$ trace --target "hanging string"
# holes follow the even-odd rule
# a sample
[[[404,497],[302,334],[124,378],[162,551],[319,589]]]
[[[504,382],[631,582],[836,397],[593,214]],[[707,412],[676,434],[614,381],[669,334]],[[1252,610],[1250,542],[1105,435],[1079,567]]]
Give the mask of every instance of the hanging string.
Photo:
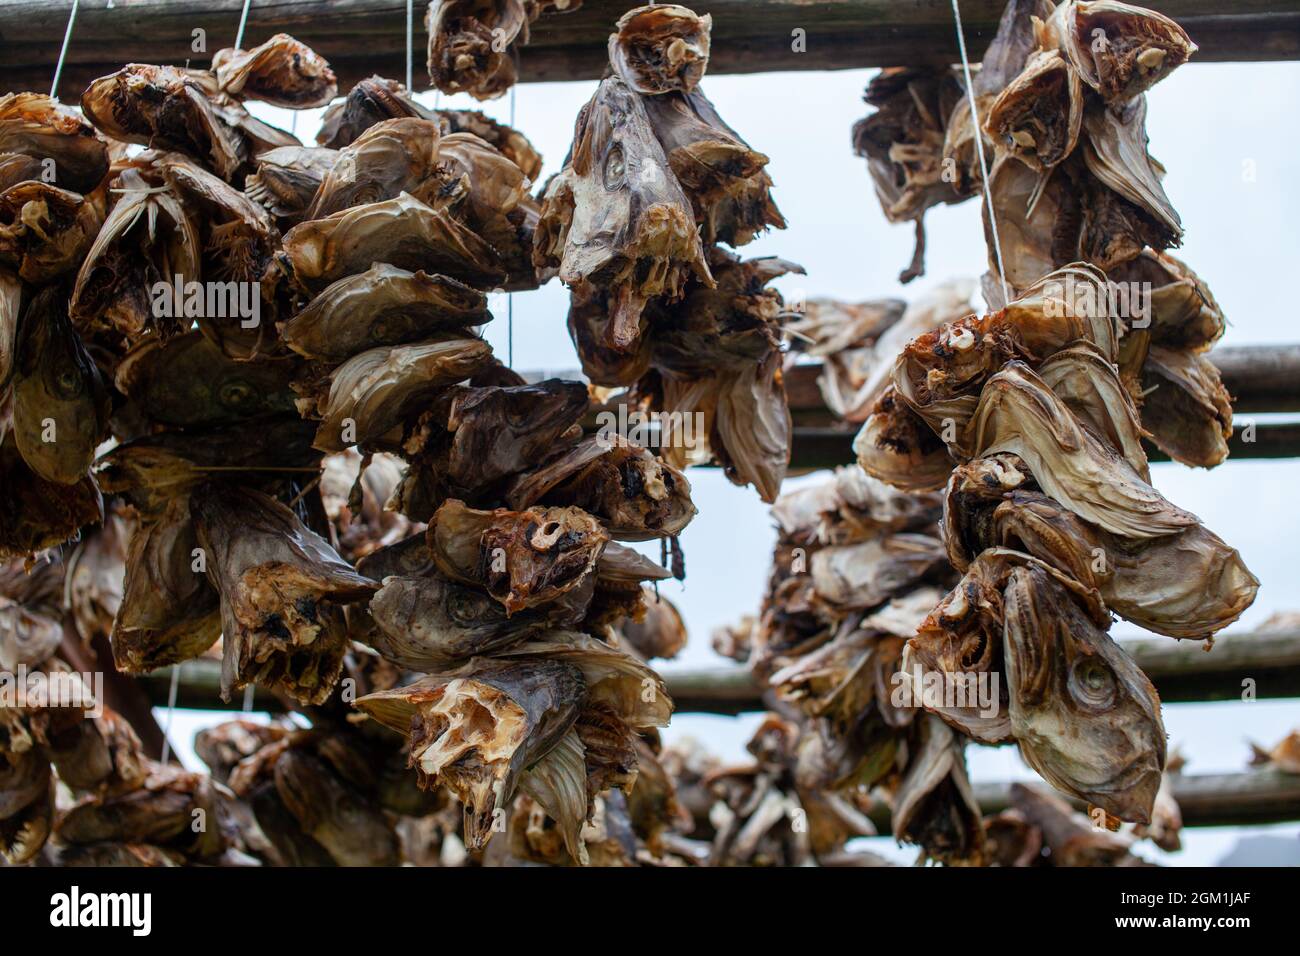
[[[507,294],[507,366],[513,369],[513,292]],[[516,127],[516,86],[512,85],[510,89],[509,124],[512,130]]]
[[[413,87],[411,85],[411,61],[413,56],[412,49],[412,30],[411,23],[413,19],[412,5],[415,4],[415,0],[407,0],[407,91],[411,92]]]
[[[964,37],[958,0],[951,0],[959,48],[964,73],[965,85],[974,133],[974,140],[980,167],[984,196],[992,232],[995,258],[1001,282],[1004,306],[1011,301],[1007,283],[998,227],[992,199],[990,182],[983,147],[983,139],[973,87],[971,69]]]
[[[235,50],[241,50],[245,31],[246,24],[251,4],[251,0],[244,0],[244,4],[242,10],[235,43]]]
[[[50,97],[56,99],[62,70],[70,42],[74,23],[79,6],[79,0],[73,0],[72,6],[56,67],[51,88]]]
[[[242,711],[247,714],[252,711],[254,701],[255,689],[255,684],[250,682],[245,689],[243,700]]]
[[[178,692],[180,672],[180,666],[173,664],[168,699],[167,710],[163,733],[164,737],[161,758],[161,763],[167,764],[170,754],[170,736]]]

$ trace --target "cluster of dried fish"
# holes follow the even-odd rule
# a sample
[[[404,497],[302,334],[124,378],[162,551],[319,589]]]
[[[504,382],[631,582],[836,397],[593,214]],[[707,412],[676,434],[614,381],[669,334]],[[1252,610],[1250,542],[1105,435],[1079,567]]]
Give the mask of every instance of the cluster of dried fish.
[[[133,675],[200,656],[221,640],[223,696],[255,683],[306,709],[335,707],[349,665],[368,643],[415,683],[386,682],[358,701],[394,753],[406,734],[413,779],[456,795],[471,851],[484,845],[519,790],[552,817],[573,860],[587,859],[580,833],[608,789],[633,787],[645,732],[668,721],[672,702],[638,653],[669,653],[685,639],[680,619],[643,586],[671,574],[618,541],[662,540],[681,564],[676,538],[695,512],[680,469],[619,436],[582,437],[587,387],[554,379],[531,386],[497,361],[476,328],[489,320],[486,290],[536,288],[532,241],[539,205],[527,193],[542,161],[523,136],[474,112],[428,112],[395,83],[371,77],[326,113],[320,148],[308,148],[247,114],[244,97],[302,109],[330,102],[336,90],[328,63],[283,34],[250,51],[221,50],[209,71],[132,65],[89,86],[80,116],[41,96],[6,97],[0,110],[0,141],[13,202],[0,249],[4,484],[16,501],[0,526],[0,556],[33,556],[55,547],[122,506],[129,517],[118,604],[107,617],[115,667]],[[351,746],[378,767],[388,758],[326,730],[292,739],[237,779],[274,820],[291,818],[339,863],[392,844],[349,845],[311,815],[312,787],[328,802],[340,779],[366,802],[379,785],[352,774]],[[52,181],[80,191],[56,198],[42,187],[43,160],[54,159]],[[293,846],[273,846],[267,854],[296,860]]]
[[[628,389],[610,399],[641,415],[672,423],[676,435],[663,443],[666,460],[679,468],[713,457],[736,483],[754,485],[765,501],[775,500],[788,463],[792,429],[782,380],[780,345],[783,323],[790,317],[778,292],[764,287],[776,277],[803,269],[776,257],[743,260],[716,244],[745,245],[768,227],[784,228],[784,220],[771,200],[767,157],[751,148],[723,122],[698,85],[708,61],[710,18],[670,4],[635,8],[620,19],[609,44],[611,72],[576,119],[573,147],[562,171],[547,182],[533,252],[538,270],[555,270],[573,292],[568,326],[588,378],[596,385]]]
[[[230,794],[207,778],[150,760],[128,720],[105,705],[106,692],[97,679],[96,645],[104,647],[120,602],[131,517],[115,509],[103,525],[88,532],[65,559],[51,551],[30,562],[14,558],[0,565],[0,670],[5,674],[0,710],[0,858],[11,866],[35,861],[63,865],[179,865],[185,863],[237,865],[246,860],[244,843],[231,815]]]
[[[1122,819],[1148,822],[1165,763],[1165,737],[1155,691],[1140,670],[1107,634],[1112,611],[1147,629],[1178,638],[1205,639],[1232,622],[1253,602],[1258,584],[1236,551],[1152,487],[1134,397],[1138,384],[1126,374],[1119,320],[1103,273],[1081,262],[1049,274],[993,314],[967,316],[909,342],[854,444],[860,464],[869,475],[915,491],[945,484],[942,531],[947,556],[964,578],[931,612],[907,647],[904,670],[995,679],[1005,692],[996,714],[949,702],[931,708],[970,737],[987,742],[1016,740],[1026,761],[1052,784]]]
[[[980,130],[970,116],[969,100],[956,70],[910,68],[885,71],[869,86],[867,100],[878,109],[854,128],[854,147],[864,156],[888,218],[917,221],[918,249],[903,281],[923,271],[923,214],[929,206],[976,196],[982,187],[977,148],[990,157],[989,184],[993,210],[984,209],[990,268],[984,288],[991,307],[1004,305],[1000,269],[1013,298],[1055,269],[1084,261],[1104,271],[1118,300],[1122,324],[1122,371],[1142,387],[1133,389],[1143,428],[1158,447],[1176,461],[1210,468],[1226,459],[1232,428],[1231,400],[1206,352],[1223,334],[1226,321],[1209,290],[1191,269],[1165,251],[1181,244],[1182,224],[1161,184],[1165,169],[1147,152],[1145,91],[1186,61],[1197,48],[1178,25],[1159,13],[1111,0],[1009,0],[993,43],[972,84]]]
[[[772,509],[779,534],[761,616],[741,632],[726,631],[715,640],[716,649],[746,662],[761,686],[771,690],[770,702],[799,725],[790,768],[799,789],[832,803],[869,804],[876,787],[889,796],[895,838],[919,845],[926,859],[976,866],[984,859],[979,814],[964,767],[964,741],[939,718],[922,710],[922,694],[910,694],[902,670],[904,647],[954,578],[937,526],[942,507],[939,494],[897,491],[854,468],[837,469],[832,480],[783,495]]]

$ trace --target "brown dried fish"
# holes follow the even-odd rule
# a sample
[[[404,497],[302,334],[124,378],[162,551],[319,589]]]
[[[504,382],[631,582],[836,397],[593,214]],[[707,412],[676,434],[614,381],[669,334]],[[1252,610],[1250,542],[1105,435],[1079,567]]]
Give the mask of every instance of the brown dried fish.
[[[108,147],[97,135],[93,127],[74,110],[45,95],[26,92],[7,94],[0,98],[0,154],[20,154],[32,158],[40,172],[33,170],[23,179],[36,179],[82,195],[91,192],[101,183],[109,169]]]
[[[0,515],[0,558],[33,554],[46,548],[57,546],[71,537],[82,527],[99,522],[103,516],[103,500],[94,479],[87,473],[74,483],[68,484],[44,479],[25,462],[11,432],[0,441],[0,487],[5,487],[13,504]]]
[[[330,106],[323,115],[321,128],[317,135],[317,142],[322,146],[337,150],[348,146],[368,128],[383,120],[410,116],[428,120],[437,120],[440,114],[418,104],[400,82],[373,76],[357,83],[343,100]]]
[[[505,499],[509,507],[519,511],[537,504],[578,508],[599,519],[612,537],[630,541],[677,535],[697,512],[690,498],[690,484],[682,473],[652,453],[616,435],[591,436],[532,471],[520,474],[506,491]]]
[[[1153,442],[1173,459],[1189,466],[1210,468],[1222,463],[1228,456],[1228,443],[1233,431],[1231,398],[1221,381],[1218,369],[1204,354],[1153,345],[1148,352],[1142,368],[1143,401],[1142,406],[1142,423],[1149,431]]]
[[[294,224],[303,218],[322,181],[338,160],[339,152],[333,149],[293,146],[274,149],[260,153],[256,158],[257,170],[246,177],[244,194],[268,210],[282,226]]]
[[[466,844],[473,849],[481,848],[491,836],[495,820],[504,812],[525,771],[552,750],[575,723],[586,687],[578,667],[558,661],[510,661],[480,660],[450,674],[427,677],[411,685],[362,697],[356,705],[375,719],[410,738],[410,766],[416,768],[423,787],[439,782],[451,789],[464,803]]]
[[[82,111],[94,126],[113,139],[186,154],[230,182],[241,168],[256,152],[277,147],[299,145],[295,138],[253,118],[238,102],[220,91],[215,76],[205,71],[130,63],[120,71],[93,81],[81,98]]]
[[[13,384],[13,430],[19,452],[37,474],[47,480],[73,486],[84,479],[100,442],[107,436],[111,397],[99,371],[67,316],[67,302],[56,287],[48,287],[31,300],[21,320],[15,356]]]
[[[175,189],[167,185],[151,166],[134,165],[123,170],[111,186],[117,198],[77,274],[69,311],[80,329],[109,328],[132,342],[150,328],[171,334],[184,330],[185,304],[176,296],[176,282],[182,288],[199,278],[203,246],[198,218],[182,201]],[[164,322],[160,311],[173,318]]]
[[[1003,145],[1007,153],[1039,171],[1055,167],[1074,151],[1082,129],[1084,101],[1081,78],[1058,51],[1040,51],[1030,54],[1023,71],[997,96],[984,120],[984,130],[993,141]]]
[[[644,304],[652,298],[680,299],[690,275],[708,287],[713,284],[689,201],[679,185],[651,128],[642,98],[616,77],[606,78],[578,117],[570,160],[563,171],[551,180],[545,194],[532,257],[538,269],[559,267],[561,280],[580,289],[593,285],[609,290],[613,300],[601,344],[618,352],[631,352],[642,332]]]
[[[1177,23],[1156,11],[1110,0],[1068,0],[1058,6],[1046,24],[1041,42],[1058,45],[1085,82],[1111,106],[1123,104],[1144,92],[1187,60],[1198,48]]]
[[[530,508],[523,511],[470,509],[454,498],[442,504],[430,521],[428,539],[434,560],[440,571],[454,580],[483,587],[511,614],[556,600],[581,585],[592,574],[610,536],[596,519],[578,508]]]
[[[329,285],[279,328],[288,347],[308,358],[340,362],[372,347],[412,343],[440,332],[477,327],[490,321],[485,294],[444,275],[411,272],[380,262],[361,273],[344,277]]]
[[[615,26],[617,32],[610,35],[608,45],[609,61],[614,71],[638,93],[654,95],[677,91],[688,93],[695,89],[707,68],[710,49],[711,15],[700,16],[686,7],[670,4],[651,4],[629,10],[620,17]]]
[[[278,33],[251,50],[221,49],[213,56],[212,65],[220,90],[241,99],[253,99],[292,109],[306,109],[326,106],[338,94],[335,76],[328,63],[310,48],[284,33]]]
[[[292,511],[268,496],[246,488],[214,483],[196,494],[191,507],[209,581],[220,594],[223,638],[222,692],[225,697],[252,680],[281,689],[302,702],[318,704],[326,699],[340,675],[347,643],[341,605],[370,597],[379,585],[357,574],[327,543],[300,522]]]
[[[102,192],[84,196],[37,181],[17,183],[0,194],[0,260],[7,260],[25,281],[38,285],[48,284],[80,265],[103,223],[105,213]]]
[[[297,281],[305,288],[315,293],[334,281],[363,272],[378,261],[412,271],[439,273],[488,289],[504,281],[506,275],[498,252],[443,208],[436,209],[405,193],[396,198],[345,209],[319,220],[303,222],[290,230],[283,238],[283,251]]]
[[[429,341],[415,344],[372,348],[353,357],[334,370],[330,377],[328,395],[317,404],[322,420],[314,446],[333,453],[353,444],[368,446],[379,442],[413,416],[432,394],[469,377],[484,367],[491,357],[491,348],[483,340],[468,334],[443,333]]]

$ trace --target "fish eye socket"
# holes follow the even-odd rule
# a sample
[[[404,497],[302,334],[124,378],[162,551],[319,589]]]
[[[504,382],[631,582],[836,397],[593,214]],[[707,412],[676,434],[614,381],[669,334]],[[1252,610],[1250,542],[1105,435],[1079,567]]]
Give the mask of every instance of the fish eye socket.
[[[461,589],[457,589],[448,596],[446,606],[448,614],[455,623],[465,626],[476,624],[483,617],[484,603],[480,597],[472,592]]]
[[[1077,663],[1072,670],[1070,684],[1075,698],[1085,706],[1093,708],[1107,708],[1113,704],[1116,696],[1117,686],[1114,674],[1104,662],[1094,659],[1086,659]]]
[[[248,383],[238,381],[224,383],[220,388],[218,397],[221,405],[226,408],[235,409],[243,409],[252,404],[256,396],[256,392]]]
[[[603,173],[604,185],[607,190],[615,190],[620,188],[624,185],[626,172],[625,158],[621,146],[615,145],[606,156]]]
[[[54,387],[59,396],[66,399],[79,395],[81,380],[73,369],[65,369],[57,374],[54,380]]]

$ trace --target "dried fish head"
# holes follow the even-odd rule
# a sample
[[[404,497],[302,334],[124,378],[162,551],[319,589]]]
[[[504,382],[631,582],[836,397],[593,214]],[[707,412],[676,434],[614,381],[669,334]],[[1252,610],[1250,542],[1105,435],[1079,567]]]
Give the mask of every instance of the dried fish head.
[[[532,182],[537,182],[543,167],[542,157],[522,133],[510,126],[501,123],[478,111],[462,110],[440,110],[436,116],[446,124],[450,133],[468,133],[478,137],[491,145],[519,167],[525,177]]]
[[[920,416],[899,399],[896,389],[891,385],[884,388],[853,442],[853,450],[858,464],[867,475],[903,490],[926,491],[942,487],[952,470],[953,460],[947,447]]]
[[[0,857],[10,866],[22,865],[34,859],[44,846],[52,828],[54,811],[54,783],[47,758],[36,750],[18,752],[7,748],[0,752]]]
[[[341,451],[350,444],[367,445],[378,442],[404,422],[432,394],[469,377],[483,368],[490,358],[491,349],[486,342],[474,336],[443,333],[430,341],[411,345],[385,346],[370,349],[348,360],[331,373],[328,395],[318,408],[323,419],[314,445],[324,451]]]
[[[67,302],[56,288],[50,286],[31,300],[22,318],[16,349],[13,384],[14,434],[19,452],[34,471],[44,479],[72,486],[84,479],[99,443],[107,436],[111,401],[107,387],[67,316]]]
[[[437,194],[456,176],[434,178],[438,174],[440,127],[437,121],[411,117],[382,120],[370,127],[337,153],[336,159],[324,177],[305,215],[306,219],[319,219],[356,206],[395,198],[406,192],[437,207]],[[422,189],[427,182],[430,188],[427,194]]]
[[[317,135],[317,141],[321,146],[337,150],[349,145],[368,128],[383,120],[410,116],[426,119],[436,120],[439,114],[418,104],[401,83],[375,76],[357,82],[343,100],[329,107],[323,115],[321,128]]]
[[[951,865],[982,865],[984,861],[984,836],[979,808],[966,772],[963,741],[937,717],[927,714],[920,722],[918,752],[909,758],[907,768],[893,798],[892,829],[896,840],[918,844],[928,858]]]
[[[613,70],[637,93],[653,95],[676,91],[689,93],[697,86],[707,67],[710,49],[711,15],[699,16],[686,7],[670,4],[652,4],[629,10],[620,17],[608,43],[609,62]]]
[[[396,198],[342,210],[325,218],[299,223],[284,236],[283,248],[296,280],[312,293],[344,277],[364,272],[378,262],[413,271],[439,273],[479,286],[491,288],[506,278],[498,253],[472,231],[454,219],[445,209],[435,209],[405,193]]]
[[[184,429],[231,425],[257,418],[294,413],[296,400],[290,386],[294,363],[283,361],[240,362],[232,359],[196,330],[173,338],[146,337],[134,345],[118,364],[114,377],[117,390],[128,397],[150,422]]]
[[[339,151],[318,147],[281,147],[261,153],[256,157],[257,169],[245,179],[245,195],[268,210],[283,226],[301,221],[326,175],[338,159]]]
[[[521,511],[506,510],[482,511],[468,508],[460,500],[452,499],[444,503],[432,517],[427,535],[434,561],[442,573],[457,581],[483,587],[511,613],[551,602],[583,584],[593,570],[610,537],[597,520],[579,508],[531,508]]]
[[[451,438],[444,461],[439,459],[438,466],[452,487],[474,492],[538,465],[561,450],[588,407],[587,389],[579,383],[550,378],[535,385],[471,387],[458,385],[450,394],[445,424]]]
[[[1170,18],[1152,10],[1112,0],[1071,0],[1058,6],[1046,25],[1043,41],[1057,44],[1086,83],[1111,106],[1122,104],[1141,94],[1186,61],[1198,49],[1181,27]]]
[[[416,769],[422,786],[443,784],[459,797],[464,806],[466,845],[472,849],[481,848],[491,836],[497,811],[505,811],[526,769],[535,764],[559,743],[576,721],[585,689],[581,672],[572,665],[556,661],[517,661],[478,660],[451,674],[428,677],[408,686],[361,697],[356,706],[381,723],[408,736],[410,743],[410,766]]]
[[[513,45],[520,36],[527,42],[530,14],[523,0],[433,0],[426,11],[425,24],[429,34],[427,67],[432,85],[445,94],[468,92],[477,100],[495,99],[516,83],[516,69]]]
[[[163,149],[179,151],[202,162],[228,182],[249,156],[249,143],[244,135],[220,116],[200,81],[198,72],[163,66],[129,64],[121,70],[91,82],[81,99],[82,111],[94,126],[112,139]]]
[[[1166,741],[1157,693],[1141,670],[1103,631],[1109,621],[1099,602],[1089,609],[1057,579],[1035,564],[1010,569],[1004,593],[1005,607],[1004,651],[1011,726],[1024,759],[1050,783],[1126,820],[1148,823],[1166,759]]]
[[[1180,245],[1183,233],[1180,218],[1164,191],[1161,181],[1164,171],[1147,152],[1146,113],[1146,96],[1138,96],[1119,107],[1090,106],[1084,113],[1083,125],[1086,132],[1082,154],[1086,169],[1098,182],[1129,204],[1137,220],[1135,231],[1147,237],[1147,245],[1159,250]]]
[[[1079,74],[1058,51],[1036,51],[1029,57],[1023,72],[1004,89],[990,106],[985,121],[985,130],[992,140],[1035,169],[1051,169],[1073,152],[1078,142],[1083,118],[1083,90]]]
[[[697,512],[690,498],[690,484],[682,473],[655,455],[617,435],[597,434],[584,439],[569,451],[514,479],[506,493],[506,503],[517,511],[538,504],[578,508],[599,519],[613,537],[631,541],[677,535]]]
[[[398,842],[391,823],[380,808],[365,794],[344,779],[325,761],[301,749],[290,748],[280,755],[274,766],[274,780],[277,793],[304,833],[325,848],[336,863],[342,866],[394,866],[399,863]]]
[[[207,576],[220,595],[223,639],[222,696],[252,681],[280,687],[301,702],[319,704],[328,697],[341,673],[347,640],[341,605],[371,597],[379,585],[357,574],[325,541],[305,526],[290,509],[258,491],[224,484],[212,484],[195,495],[192,508],[198,539],[205,556]]]
[[[9,433],[0,443],[0,487],[4,487],[14,505],[0,516],[0,558],[31,554],[61,544],[83,527],[101,521],[103,516],[103,500],[94,479],[87,473],[74,483],[67,484],[43,478],[27,464],[19,450],[13,435]]]
[[[1210,468],[1222,463],[1228,456],[1228,443],[1233,431],[1231,398],[1221,381],[1217,367],[1202,353],[1152,345],[1142,369],[1143,401],[1141,414],[1144,426],[1150,431],[1153,442],[1173,459],[1189,466]]]
[[[1195,516],[1169,503],[1111,446],[1082,427],[1068,407],[1022,362],[1013,362],[986,382],[971,428],[974,453],[984,458],[1001,452],[1019,455],[1047,494],[1084,519],[1117,535],[1140,540],[1172,534],[1198,523]]]
[[[80,265],[103,223],[104,211],[102,192],[87,197],[38,181],[30,181],[17,184],[0,193],[0,258],[16,268],[23,279],[37,285],[47,284]]]
[[[559,266],[561,279],[570,285],[607,287],[613,301],[602,344],[618,352],[633,351],[643,328],[642,310],[649,299],[662,296],[671,301],[682,297],[690,275],[709,286],[713,283],[689,202],[673,174],[651,127],[641,97],[615,76],[605,79],[578,118],[569,166],[548,185],[534,246],[534,264],[540,269]]]
[[[308,358],[340,362],[375,346],[398,345],[419,341],[436,333],[479,326],[490,320],[485,295],[457,280],[442,275],[408,271],[380,262],[361,273],[334,281],[280,327],[282,337],[291,349]]]
[[[327,106],[337,94],[336,79],[326,60],[305,45],[285,33],[278,33],[252,50],[222,49],[213,56],[212,67],[220,90],[241,99],[253,99],[292,109],[305,109]]]
[[[197,657],[213,645],[221,633],[219,596],[209,583],[201,567],[196,570],[196,552],[201,552],[192,520],[188,494],[169,498],[166,509],[155,517],[143,519],[132,534],[128,544],[121,604],[112,626],[111,641],[115,666],[124,673],[138,674]]]
[[[108,150],[91,125],[74,110],[45,95],[23,92],[0,96],[0,154],[20,154],[33,158],[40,172],[23,178],[43,180],[66,190],[84,194],[92,191],[99,185],[109,170]],[[53,180],[48,177],[50,160],[53,160]]]
[[[658,658],[669,659],[676,657],[687,643],[687,629],[681,613],[671,601],[655,594],[653,590],[642,587],[646,612],[642,621],[626,620],[618,627],[622,638],[644,659]]]
[[[435,672],[460,664],[477,655],[490,655],[499,649],[522,641],[532,632],[547,626],[547,609],[509,615],[500,603],[478,588],[456,583],[436,574],[387,578],[370,603],[369,611],[379,631],[368,641],[386,658],[404,668],[425,672]]]
[[[1110,274],[1111,281],[1131,287],[1150,288],[1148,304],[1152,343],[1174,349],[1185,349],[1199,352],[1210,348],[1226,331],[1225,316],[1205,283],[1184,263],[1170,255],[1148,249]]]
[[[197,212],[189,208],[154,169],[135,167],[125,169],[112,185],[117,198],[78,271],[70,306],[71,315],[80,329],[107,327],[133,342],[149,327],[171,335],[186,329],[184,300],[176,294],[177,276],[182,287],[199,278],[203,248]],[[161,302],[172,319],[161,322],[154,305]]]

